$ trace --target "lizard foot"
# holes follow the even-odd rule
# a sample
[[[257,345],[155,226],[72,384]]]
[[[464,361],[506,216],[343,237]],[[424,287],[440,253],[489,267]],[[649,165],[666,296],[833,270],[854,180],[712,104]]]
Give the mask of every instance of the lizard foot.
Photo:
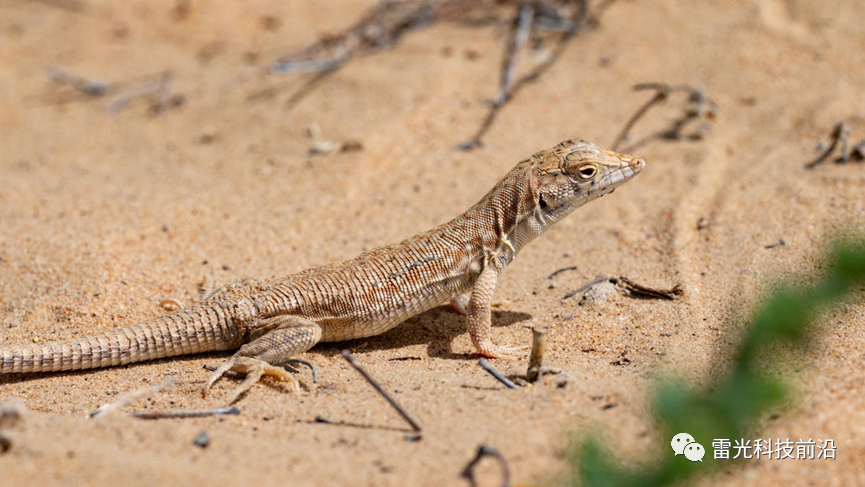
[[[527,350],[531,347],[525,346],[514,347],[510,346],[502,346],[496,345],[491,342],[483,343],[477,347],[480,354],[488,358],[504,359],[509,360],[518,359],[518,352]]]
[[[230,370],[239,373],[246,374],[246,377],[241,383],[231,394],[229,405],[234,403],[258,381],[265,375],[274,377],[291,383],[295,391],[299,390],[298,383],[290,373],[281,367],[277,367],[257,359],[246,357],[233,357],[218,368],[210,377],[204,387],[203,394],[206,395],[217,380],[222,377],[224,373]]]

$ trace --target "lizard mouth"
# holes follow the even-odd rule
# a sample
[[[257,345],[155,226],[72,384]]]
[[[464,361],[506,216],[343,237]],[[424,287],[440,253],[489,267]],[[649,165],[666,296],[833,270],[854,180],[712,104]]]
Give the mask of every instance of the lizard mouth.
[[[590,193],[596,193],[599,195],[603,195],[611,193],[617,188],[634,177],[642,168],[644,163],[642,164],[622,166],[612,170],[606,174],[601,179],[591,186]]]

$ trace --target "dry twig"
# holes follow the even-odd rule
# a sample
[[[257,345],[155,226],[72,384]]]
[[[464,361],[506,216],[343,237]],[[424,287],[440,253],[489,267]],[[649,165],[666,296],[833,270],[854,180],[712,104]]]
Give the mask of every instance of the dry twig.
[[[472,3],[468,0],[437,0],[419,1],[411,0],[398,2],[383,1],[372,7],[359,21],[342,33],[322,39],[321,41],[277,61],[269,66],[268,71],[274,74],[320,73],[334,70],[342,66],[351,59],[373,53],[396,44],[405,33],[460,10]]]
[[[685,127],[698,120],[704,119],[711,120],[715,118],[720,110],[717,104],[701,91],[684,84],[673,85],[662,83],[645,83],[634,86],[634,91],[655,90],[655,95],[635,112],[625,125],[620,133],[612,144],[612,149],[618,151],[621,144],[629,139],[631,130],[638,120],[642,118],[653,106],[663,103],[675,92],[685,92],[688,96],[688,103],[681,117],[673,121],[669,127],[651,134],[635,142],[621,151],[630,152],[656,139],[673,140],[681,140],[682,138],[699,139],[703,137],[703,132],[699,129],[687,135],[683,134]]]
[[[558,269],[549,275],[546,279],[549,280],[561,273],[569,271],[577,270],[579,268],[576,266],[567,266],[569,267],[565,267]]]
[[[113,115],[118,113],[124,109],[130,102],[137,98],[151,96],[155,97],[155,101],[151,106],[151,110],[155,113],[160,113],[167,108],[179,105],[183,103],[183,95],[171,96],[171,84],[173,80],[173,74],[169,71],[165,71],[160,75],[158,80],[147,81],[132,86],[116,96],[106,109],[106,113]]]
[[[489,456],[493,457],[498,461],[502,471],[502,482],[501,487],[507,487],[511,486],[509,468],[507,462],[503,455],[493,448],[485,444],[481,444],[478,448],[476,455],[466,466],[462,472],[461,476],[466,479],[474,485],[478,484],[474,477],[474,468],[484,457]]]
[[[528,41],[534,17],[534,9],[531,2],[520,2],[518,13],[517,23],[508,57],[502,75],[500,90],[493,103],[497,106],[503,105],[507,100],[516,74],[516,70],[520,52]]]
[[[485,370],[500,382],[510,389],[517,389],[520,387],[504,376],[494,368],[484,359],[479,359],[481,360],[477,364]]]
[[[533,339],[533,343],[526,378],[527,382],[534,382],[542,375],[543,369],[543,361],[546,348],[549,329],[545,327],[532,327]]]
[[[130,416],[140,419],[152,420],[157,419],[197,418],[221,415],[240,415],[240,410],[233,406],[204,410],[186,410],[155,412],[143,412],[131,413]]]
[[[48,66],[49,75],[53,81],[70,86],[90,96],[96,97],[105,95],[109,91],[110,87],[107,82],[91,80],[78,75],[73,74],[58,66]]]
[[[833,161],[839,164],[844,164],[853,161],[861,161],[865,160],[865,140],[861,141],[856,145],[851,147],[848,141],[851,131],[850,127],[843,122],[838,122],[833,129],[829,146],[814,160],[805,165],[805,169],[812,169],[823,162],[827,160],[840,144],[841,146],[841,155]]]
[[[173,377],[159,384],[135,390],[121,395],[113,402],[101,406],[96,410],[90,413],[89,417],[92,418],[109,413],[144,398],[150,397],[161,391],[175,382]]]
[[[353,59],[373,53],[394,45],[408,32],[441,20],[452,19],[464,19],[480,6],[492,6],[493,2],[479,2],[471,0],[411,0],[393,1],[383,0],[367,11],[359,21],[341,33],[331,36],[277,61],[266,68],[266,72],[272,74],[291,74],[314,73],[313,77],[308,80],[289,97],[285,108],[291,108],[297,104],[327,77]],[[499,111],[522,87],[538,78],[558,60],[568,42],[580,31],[597,25],[599,15],[615,0],[602,0],[591,13],[586,0],[562,0],[556,1],[522,0],[517,2],[517,14],[510,48],[503,67],[499,91],[492,104],[490,110],[472,139],[458,147],[463,150],[469,150],[482,145],[482,138],[492,125]],[[537,31],[547,31],[558,38],[551,54],[534,69],[519,79],[516,74],[519,54]],[[281,90],[270,86],[250,96],[250,100],[270,98]]]
[[[679,284],[667,290],[651,288],[634,282],[625,276],[613,277],[600,275],[576,290],[565,295],[562,299],[567,299],[579,294],[600,283],[607,281],[613,284],[628,296],[647,299],[655,299],[672,300],[684,293]]]
[[[764,246],[765,249],[770,249],[781,246],[785,246],[786,245],[786,241],[782,238],[776,242]]]
[[[473,137],[466,142],[458,145],[457,149],[466,151],[475,149],[483,145],[483,137],[492,126],[499,112],[523,87],[539,78],[558,61],[567,46],[574,37],[585,28],[596,26],[601,13],[611,4],[613,0],[604,2],[590,13],[585,0],[576,1],[577,6],[570,14],[568,21],[573,27],[560,32],[559,37],[550,55],[530,72],[509,85],[506,97],[499,103],[492,103],[490,109]],[[564,18],[559,13],[559,9],[543,2],[528,2],[535,11],[535,16],[538,24],[545,24],[549,18],[554,23],[559,22]],[[516,61],[511,59],[515,50],[511,50],[504,68],[505,73],[516,70]],[[515,27],[514,40],[518,38],[521,25],[526,17],[518,15],[518,21]],[[523,3],[518,8],[523,9]]]
[[[376,389],[387,401],[406,421],[412,427],[414,431],[421,432],[421,428],[395,400],[382,387],[355,359],[348,350],[344,350],[340,353],[350,365],[361,374],[362,377]]]
[[[626,277],[620,275],[618,282],[614,282],[625,292],[630,296],[649,299],[673,300],[683,293],[682,287],[678,284],[671,289],[665,290],[652,288],[635,283]]]

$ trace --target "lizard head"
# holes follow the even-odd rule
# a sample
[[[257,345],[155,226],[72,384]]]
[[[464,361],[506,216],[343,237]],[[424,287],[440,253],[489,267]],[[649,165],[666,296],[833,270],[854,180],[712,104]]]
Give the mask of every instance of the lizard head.
[[[591,143],[576,139],[563,141],[554,148],[539,152],[532,156],[532,160],[537,164],[535,172],[537,187],[538,209],[544,216],[555,222],[580,206],[611,192],[631,179],[643,169],[645,162],[642,158],[632,155],[619,153],[601,148]]]

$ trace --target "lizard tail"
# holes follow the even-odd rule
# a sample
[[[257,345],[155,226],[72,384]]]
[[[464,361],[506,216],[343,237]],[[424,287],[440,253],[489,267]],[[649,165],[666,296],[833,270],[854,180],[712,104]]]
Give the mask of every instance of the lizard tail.
[[[53,372],[108,367],[180,355],[238,348],[242,343],[241,338],[222,309],[218,307],[203,306],[188,308],[142,323],[79,339],[38,344],[30,344],[7,348],[0,348],[0,373]]]

